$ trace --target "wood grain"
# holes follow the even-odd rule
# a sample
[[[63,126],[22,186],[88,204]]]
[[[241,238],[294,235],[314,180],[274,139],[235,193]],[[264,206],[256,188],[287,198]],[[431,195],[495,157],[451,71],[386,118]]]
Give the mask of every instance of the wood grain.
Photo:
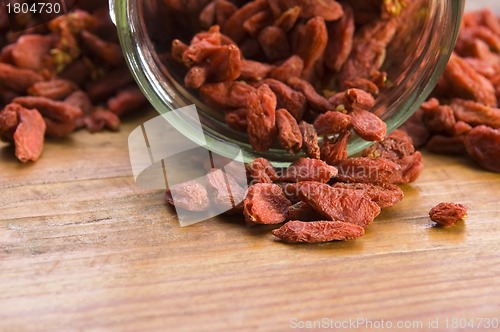
[[[22,165],[15,160],[11,149],[3,144],[0,149],[0,331],[76,331],[89,330],[144,331],[148,330],[205,331],[276,331],[287,330],[294,322],[326,318],[336,320],[363,318],[395,322],[406,320],[423,322],[421,330],[429,330],[427,321],[439,318],[442,329],[446,318],[500,317],[500,175],[482,171],[467,159],[442,157],[425,154],[426,169],[417,183],[404,187],[406,200],[384,211],[368,229],[365,236],[355,241],[317,245],[286,245],[275,241],[267,228],[245,227],[240,218],[218,218],[183,228],[179,227],[173,211],[164,205],[162,191],[143,190],[135,186],[128,161],[127,138],[129,132],[153,113],[129,120],[119,133],[76,133],[68,140],[48,142],[42,159],[34,165]],[[470,211],[467,221],[449,229],[433,228],[427,214],[430,208],[441,201],[455,201],[469,205]]]

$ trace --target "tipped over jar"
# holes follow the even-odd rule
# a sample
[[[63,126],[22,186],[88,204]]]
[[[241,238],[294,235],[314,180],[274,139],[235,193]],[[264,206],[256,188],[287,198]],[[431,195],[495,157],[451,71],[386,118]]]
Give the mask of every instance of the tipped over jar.
[[[238,1],[116,0],[111,3],[123,49],[130,67],[139,85],[157,111],[162,114],[187,105],[196,105],[208,148],[224,156],[221,141],[237,144],[243,152],[246,161],[258,156],[267,158],[277,166],[284,165],[304,155],[314,158],[330,159],[340,144],[347,145],[349,154],[355,154],[373,142],[382,140],[386,134],[401,125],[420,105],[430,93],[445,68],[458,34],[464,1],[454,0],[399,0],[347,1],[269,0]],[[189,138],[194,128],[189,120],[178,119],[172,124]]]

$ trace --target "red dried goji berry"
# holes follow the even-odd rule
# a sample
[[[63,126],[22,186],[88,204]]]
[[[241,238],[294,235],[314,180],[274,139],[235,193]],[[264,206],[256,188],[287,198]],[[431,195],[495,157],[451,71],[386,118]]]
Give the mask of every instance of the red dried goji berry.
[[[351,123],[351,116],[337,111],[329,111],[319,115],[315,120],[313,124],[316,130],[318,135],[325,135],[338,134],[344,131],[350,127]]]
[[[364,228],[357,225],[349,223],[337,221],[318,221],[306,222],[294,220],[295,221],[290,221],[278,229],[272,231],[272,233],[282,241],[289,243],[321,243],[333,241],[340,241],[356,239],[364,234]]]
[[[252,148],[256,151],[264,151],[270,148],[276,136],[275,115],[277,102],[275,94],[271,90],[265,83],[257,89],[257,91],[249,95],[248,98],[247,123],[248,122],[247,131]]]
[[[467,211],[468,209],[466,205],[454,203],[444,203],[444,202],[437,205],[430,210],[429,215],[432,221],[436,222],[439,225],[448,227],[453,225],[459,221],[464,220],[467,216]]]
[[[283,171],[279,178],[280,181],[287,182],[314,181],[322,183],[326,183],[332,178],[336,176],[337,172],[336,168],[327,164],[322,160],[307,158],[299,158],[292,163],[288,168]]]
[[[188,181],[171,186],[167,192],[166,195],[167,202],[177,208],[183,209],[189,211],[193,211],[198,212],[205,211],[209,206],[209,200],[207,191],[205,187],[200,183],[195,180]]]
[[[404,193],[402,189],[396,185],[392,184],[384,183],[377,184],[365,183],[346,183],[338,182],[333,185],[334,188],[339,188],[352,189],[360,192],[360,193],[368,195],[372,201],[373,201],[382,208],[390,207],[401,201],[404,197]]]
[[[303,143],[302,135],[298,126],[296,119],[285,109],[281,108],[276,111],[276,124],[278,131],[278,139],[282,147],[290,153],[294,154],[299,153],[302,147],[302,141]]]
[[[324,137],[321,147],[321,157],[327,164],[332,165],[336,165],[339,161],[347,159],[348,155],[347,147],[350,136],[350,131],[345,131],[340,133],[337,137],[330,138]]]
[[[245,166],[247,174],[250,179],[252,184],[259,183],[271,183],[274,181],[278,181],[279,177],[275,169],[269,161],[264,158],[260,157],[255,159],[249,163]]]
[[[311,158],[318,159],[320,158],[320,149],[318,143],[318,137],[315,129],[313,125],[308,123],[302,120],[299,124],[299,128],[302,134],[303,140],[303,147],[307,156]]]
[[[495,129],[485,126],[479,126],[472,129],[465,137],[465,145],[468,153],[481,167],[494,172],[500,172],[500,129]]]
[[[247,195],[244,201],[244,213],[246,222],[250,224],[276,224],[284,222],[286,219],[288,209],[291,204],[289,200],[285,196],[282,190],[278,185],[269,183],[259,183],[249,187]]]
[[[365,194],[355,190],[339,188],[334,188],[326,184],[315,182],[308,182],[306,183],[301,183],[299,190],[299,197],[311,205],[317,211],[329,219],[352,223],[364,227],[371,223],[380,212],[380,207],[375,203]]]

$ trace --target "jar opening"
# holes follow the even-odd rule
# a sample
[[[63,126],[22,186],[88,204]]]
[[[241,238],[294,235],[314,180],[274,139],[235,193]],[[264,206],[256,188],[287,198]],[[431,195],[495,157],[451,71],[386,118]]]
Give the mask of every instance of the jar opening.
[[[228,127],[224,121],[224,112],[209,106],[201,100],[196,92],[184,86],[183,80],[187,70],[173,60],[170,54],[171,41],[176,38],[189,43],[194,34],[201,29],[195,16],[180,16],[163,5],[163,1],[116,0],[115,6],[116,22],[121,42],[129,65],[139,85],[157,111],[161,114],[193,103],[197,107],[204,131],[210,141],[216,142],[225,141],[236,144],[242,148],[245,160],[250,160],[257,156],[261,156],[270,160],[278,166],[285,166],[299,156],[293,155],[276,146],[264,152],[255,153],[248,142],[247,134]],[[372,110],[376,114],[386,123],[389,132],[401,125],[419,106],[430,93],[436,84],[445,67],[457,37],[464,1],[421,0],[413,3],[414,8],[408,18],[400,24],[393,39],[389,44],[384,54],[379,55],[385,60],[381,69],[387,72],[389,83],[380,93]],[[361,151],[371,143],[356,137],[349,142],[348,150],[351,155]],[[173,124],[182,132],[189,136],[190,124],[181,122]],[[213,151],[223,155],[225,151]]]

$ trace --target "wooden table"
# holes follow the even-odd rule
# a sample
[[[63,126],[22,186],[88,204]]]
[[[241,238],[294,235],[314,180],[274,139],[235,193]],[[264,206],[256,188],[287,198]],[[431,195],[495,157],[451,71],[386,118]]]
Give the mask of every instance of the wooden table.
[[[0,149],[0,331],[114,330],[119,331],[208,331],[243,330],[280,331],[319,321],[329,327],[343,325],[351,330],[361,330],[386,324],[417,324],[413,330],[429,330],[429,319],[433,324],[438,320],[441,328],[451,329],[455,318],[500,318],[500,175],[483,171],[466,159],[425,155],[426,168],[417,183],[404,187],[406,198],[400,204],[383,212],[367,230],[367,234],[358,240],[320,245],[287,245],[275,241],[268,229],[245,226],[240,218],[218,218],[181,229],[172,210],[164,206],[164,192],[140,189],[134,184],[128,160],[127,137],[131,130],[154,114],[129,119],[119,133],[76,133],[66,140],[47,142],[43,158],[33,165],[22,165],[15,160],[12,149],[2,144]],[[468,204],[471,210],[467,221],[448,229],[434,228],[428,218],[429,208],[442,201],[454,201]],[[349,319],[360,324],[347,326]]]

